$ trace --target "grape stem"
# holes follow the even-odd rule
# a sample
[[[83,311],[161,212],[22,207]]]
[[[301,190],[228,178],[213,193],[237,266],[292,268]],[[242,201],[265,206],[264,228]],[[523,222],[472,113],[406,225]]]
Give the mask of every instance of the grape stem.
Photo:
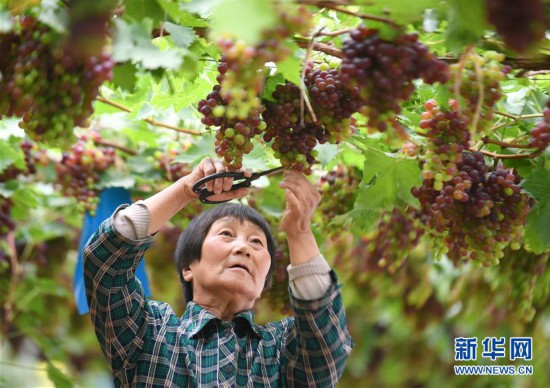
[[[344,29],[328,32],[323,32],[319,31],[317,34],[317,36],[324,36],[333,37],[349,33],[355,29],[356,28],[346,28],[348,29]]]
[[[333,46],[324,43],[314,42],[311,49],[339,58],[343,58],[343,52],[339,49]],[[313,39],[311,39],[300,37],[294,37],[294,40],[299,47],[304,48],[308,48]]]
[[[541,148],[534,151],[533,152],[526,154],[498,154],[483,150],[478,151],[487,156],[498,159],[531,159],[536,157],[542,154],[545,150],[545,148]],[[474,151],[478,150],[472,149],[470,150]]]
[[[14,231],[9,231],[6,236],[6,240],[8,247],[8,256],[10,261],[11,273],[10,282],[5,302],[3,307],[4,309],[5,318],[2,330],[2,334],[7,334],[14,315],[14,298],[18,280],[20,276],[18,262]]]
[[[528,144],[517,144],[509,143],[501,141],[490,139],[487,137],[483,137],[481,140],[486,144],[493,144],[501,146],[503,148],[509,148],[526,149],[535,148],[533,147],[532,147]]]
[[[455,97],[457,104],[457,109],[459,114],[462,115],[462,109],[460,103],[460,93],[462,77],[462,74],[465,62],[468,56],[472,49],[472,45],[469,45],[458,61],[458,67],[456,73],[455,81],[452,87]]]
[[[142,119],[146,122],[152,125],[169,129],[179,132],[185,133],[193,135],[202,135],[202,133],[198,131],[183,128],[173,125],[161,122],[149,117]],[[133,112],[129,108],[125,106],[113,101],[103,97],[98,97],[96,100],[103,103],[117,108],[123,111],[130,113]]]
[[[369,14],[355,12],[341,7],[349,4],[344,3],[340,2],[328,1],[315,1],[299,0],[296,2],[300,4],[311,5],[316,6],[320,8],[324,8],[332,10],[366,20],[370,20],[384,23],[389,25],[396,29],[400,29],[401,27],[395,20],[385,17]]]
[[[539,117],[543,117],[542,113],[531,114],[525,115],[516,115],[505,112],[495,110],[493,113],[499,115],[518,121],[522,119],[535,118]]]
[[[482,107],[483,106],[484,98],[483,72],[480,65],[478,61],[474,61],[475,72],[476,76],[476,82],[478,90],[478,98],[474,114],[473,116],[471,132],[471,137],[474,138],[476,134]],[[460,72],[458,77],[461,77],[461,72]]]
[[[115,143],[102,139],[100,140],[94,140],[94,142],[98,145],[100,145],[117,149],[130,155],[135,156],[137,155],[137,152],[131,149]]]
[[[300,91],[300,120],[302,127],[304,124],[304,102],[306,104],[314,122],[318,122],[316,116],[313,110],[306,92],[305,75],[306,71],[307,63],[310,57],[315,37],[317,37],[324,27],[321,27],[318,32],[313,35],[308,45],[306,55],[304,59],[304,64],[302,69]]]

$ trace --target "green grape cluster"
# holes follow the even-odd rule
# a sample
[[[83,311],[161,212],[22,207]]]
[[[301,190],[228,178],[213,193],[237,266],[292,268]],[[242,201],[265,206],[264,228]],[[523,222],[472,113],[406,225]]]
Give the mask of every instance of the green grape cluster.
[[[104,81],[112,79],[114,62],[109,54],[105,53],[98,57],[88,57],[83,60],[72,57],[65,48],[63,37],[56,32],[31,17],[25,16],[20,19],[16,32],[0,34],[0,41],[5,59],[0,61],[2,78],[0,80],[0,113],[9,116],[18,116],[22,118],[19,124],[33,140],[45,141],[64,145],[73,140],[72,132],[75,126],[86,126],[89,117],[93,111],[92,103],[98,95],[98,88]]]
[[[460,86],[460,94],[465,102],[465,117],[472,117],[476,111],[480,98],[482,98],[481,105],[480,116],[485,124],[489,125],[492,119],[495,105],[501,98],[503,94],[500,82],[506,79],[506,75],[511,71],[510,67],[502,64],[505,58],[503,54],[492,51],[487,51],[480,55],[470,51],[460,64],[457,63],[450,66],[450,72],[451,76]]]
[[[463,150],[469,150],[469,144],[470,134],[468,130],[466,120],[457,110],[456,101],[451,101],[449,110],[442,109],[437,104],[435,100],[428,100],[425,104],[426,111],[422,113],[422,119],[419,124],[420,129],[427,131],[424,134],[428,140],[424,157],[423,171],[422,172],[424,179],[434,180],[434,189],[441,190],[445,182],[447,182],[457,175],[458,171],[456,165],[462,161]]]

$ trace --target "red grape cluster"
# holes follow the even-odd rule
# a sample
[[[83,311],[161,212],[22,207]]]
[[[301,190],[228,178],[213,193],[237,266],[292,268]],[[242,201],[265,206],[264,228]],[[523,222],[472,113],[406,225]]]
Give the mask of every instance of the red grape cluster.
[[[174,149],[171,149],[165,152],[160,151],[156,151],[153,156],[150,160],[155,168],[162,170],[165,175],[166,179],[171,182],[175,182],[184,176],[188,175],[191,171],[188,165],[184,163],[177,162],[173,162],[174,160],[179,154],[178,150]]]
[[[497,33],[502,36],[506,45],[519,52],[523,52],[530,48],[535,42],[540,41],[544,38],[545,30],[548,26],[549,22],[546,16],[544,0],[525,0],[521,2],[517,2],[513,0],[486,0],[487,13],[488,21],[495,26]]]
[[[386,268],[389,273],[393,273],[402,266],[411,251],[417,246],[420,239],[424,232],[423,227],[416,215],[415,209],[404,210],[396,207],[391,211],[383,211],[374,230],[370,235],[363,237],[363,250],[360,252],[361,256],[361,260],[377,264],[380,268]]]
[[[61,186],[61,191],[64,196],[76,198],[79,210],[84,211],[89,211],[93,216],[99,200],[95,186],[100,181],[100,173],[105,171],[115,163],[115,150],[110,147],[97,147],[92,140],[78,140],[75,144],[71,146],[69,152],[63,152],[62,160],[56,164],[57,183]]]
[[[114,63],[109,54],[104,53],[99,57],[89,57],[84,61],[80,61],[70,56],[65,49],[60,36],[53,30],[30,17],[21,17],[18,33],[0,34],[0,40],[6,49],[2,54],[10,59],[0,61],[2,77],[0,81],[0,102],[1,114],[21,116],[20,125],[32,139],[64,144],[72,139],[72,131],[75,126],[86,126],[87,119],[93,111],[92,103],[97,96],[99,87],[104,81],[112,78],[112,70]]]
[[[470,135],[464,118],[456,109],[456,101],[451,101],[451,109],[447,110],[441,109],[434,100],[428,100],[425,104],[426,111],[422,113],[422,119],[419,124],[420,128],[428,131],[425,134],[428,140],[424,157],[425,161],[422,172],[424,179],[434,180],[434,188],[441,191],[444,183],[452,179],[458,173],[456,165],[461,161],[464,150],[468,150]]]
[[[343,165],[338,165],[330,171],[321,176],[317,184],[317,189],[322,195],[322,199],[318,207],[319,212],[322,216],[324,220],[331,220],[335,217],[346,213],[352,210],[355,203],[359,184],[361,180],[361,175],[357,168],[349,168]]]
[[[0,174],[0,183],[15,179],[20,175],[25,175],[34,174],[36,171],[36,163],[39,159],[38,158],[38,154],[36,151],[36,146],[31,142],[27,140],[23,140],[20,144],[20,148],[21,148],[24,154],[25,162],[25,168],[21,169],[12,164],[6,167]]]
[[[493,171],[489,171],[482,154],[478,152],[463,152],[462,159],[457,165],[458,173],[439,190],[434,189],[434,179],[424,179],[423,186],[412,190],[414,196],[419,199],[423,212],[427,219],[426,225],[431,229],[435,238],[444,238],[449,258],[456,262],[462,259],[471,259],[485,265],[496,264],[503,255],[503,249],[512,243],[518,242],[521,237],[521,232],[531,205],[527,195],[521,192],[520,179],[512,170],[499,166]]]
[[[531,130],[531,137],[529,145],[535,148],[540,149],[545,149],[550,143],[550,99],[547,100],[546,106],[543,112],[543,121],[537,124],[535,128]]]
[[[479,99],[483,98],[481,105],[483,109],[480,112],[482,118],[485,119],[487,124],[490,124],[493,116],[493,109],[497,101],[502,97],[503,93],[500,84],[511,70],[509,66],[501,64],[505,57],[503,54],[492,51],[486,51],[481,56],[471,51],[464,60],[462,64],[454,64],[450,66],[451,75],[456,81],[460,83],[460,94],[466,103],[466,116],[472,116],[476,110]],[[479,90],[481,85],[483,90]]]
[[[283,60],[291,54],[290,48],[285,44],[285,40],[294,34],[307,34],[312,25],[312,16],[306,8],[301,6],[293,7],[286,5],[274,5],[274,11],[278,18],[276,27],[263,31],[261,35],[260,42],[256,45],[248,45],[243,41],[239,41],[229,38],[218,39],[218,44],[223,53],[222,63],[227,67],[227,72],[219,72],[223,74],[217,79],[221,86],[221,95],[227,102],[228,106],[235,109],[239,118],[243,119],[248,116],[248,110],[261,108],[260,95],[266,73],[269,69],[264,65],[268,62],[278,62]]]
[[[215,150],[218,156],[222,157],[225,165],[232,168],[237,169],[241,168],[243,155],[249,153],[253,148],[251,140],[254,136],[261,133],[266,127],[266,123],[261,120],[260,113],[264,110],[262,106],[256,108],[252,108],[245,112],[245,116],[240,116],[234,107],[228,107],[228,103],[221,95],[222,85],[215,85],[212,92],[207,95],[206,99],[203,99],[198,102],[198,109],[203,116],[201,120],[204,125],[217,127],[215,145]],[[219,68],[220,74],[224,74],[225,67],[223,61]]]
[[[9,198],[3,197],[5,196],[0,195],[0,237],[4,236],[9,232],[15,229],[15,221],[11,217],[11,209],[13,206],[13,201]]]
[[[265,142],[273,142],[271,146],[274,151],[274,156],[279,159],[284,167],[289,167],[308,174],[312,172],[312,166],[318,153],[314,148],[318,143],[322,144],[328,142],[328,135],[320,123],[314,122],[310,115],[304,114],[302,124],[300,115],[301,109],[300,95],[301,91],[299,87],[287,81],[285,85],[278,85],[273,93],[274,102],[265,101],[265,110],[262,115],[267,124],[267,128],[263,136]]]
[[[369,127],[381,131],[385,131],[389,123],[403,135],[404,133],[395,119],[395,115],[401,112],[400,103],[410,98],[415,89],[414,80],[421,78],[425,82],[431,84],[438,82],[444,83],[448,80],[447,65],[438,59],[425,45],[418,41],[417,35],[411,34],[404,34],[391,41],[383,40],[379,35],[378,30],[370,29],[361,25],[350,33],[350,39],[343,42],[342,81],[353,88],[358,87],[365,106],[360,110],[368,119]]]

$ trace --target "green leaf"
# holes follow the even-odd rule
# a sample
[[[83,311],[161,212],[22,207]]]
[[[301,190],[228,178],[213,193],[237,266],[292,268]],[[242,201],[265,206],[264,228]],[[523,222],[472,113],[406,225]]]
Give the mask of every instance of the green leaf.
[[[136,74],[137,70],[134,64],[128,63],[122,63],[115,66],[113,70],[114,76],[112,81],[114,85],[123,89],[130,92],[134,91],[136,84],[137,79]]]
[[[180,54],[177,50],[171,49],[162,51],[151,42],[150,34],[150,30],[142,24],[134,23],[130,24],[120,19],[115,19],[115,37],[113,47],[113,58],[118,62],[132,61],[134,63],[139,63],[143,68],[150,69],[156,69],[160,68],[169,69],[178,69],[182,63],[182,59]]]
[[[74,385],[73,381],[58,368],[51,362],[49,360],[47,367],[47,371],[48,377],[53,384],[54,384],[56,388],[73,387]]]
[[[184,9],[185,4],[180,3],[179,1],[165,0],[157,0],[157,2],[163,9],[169,17],[179,24],[184,26],[193,27],[207,27],[208,23],[204,19],[193,16],[189,11]]]
[[[283,75],[285,79],[299,86],[302,84],[301,75],[301,66],[302,60],[295,55],[292,55],[283,61],[277,63],[277,70]]]
[[[215,11],[215,8],[225,0],[192,0],[187,3],[181,4],[181,9],[194,13],[199,14],[202,18],[207,19],[211,17]]]
[[[109,170],[102,174],[99,182],[95,187],[99,188],[120,187],[128,189],[134,187],[135,181],[133,177],[122,171],[118,170]]]
[[[15,191],[12,197],[15,207],[23,208],[25,209],[32,208],[36,208],[39,203],[39,195],[35,190],[28,186],[24,186]]]
[[[26,167],[23,151],[18,147],[6,140],[0,139],[0,174],[7,168],[12,165],[19,169],[25,169]]]
[[[485,4],[483,0],[449,0],[449,23],[446,32],[446,38],[447,46],[452,50],[458,52],[462,51],[467,45],[476,43],[482,36],[487,26],[485,19]]]
[[[196,141],[193,144],[186,152],[179,155],[174,158],[174,162],[189,163],[194,165],[196,164],[205,157],[214,155],[213,145],[214,141],[211,134],[204,134]]]
[[[217,36],[223,36],[228,35],[240,40],[242,40],[249,44],[254,44],[258,42],[262,39],[261,33],[266,30],[274,26],[277,20],[274,14],[270,0],[227,0],[222,2],[214,9],[213,18],[213,33]]]
[[[184,27],[168,22],[164,23],[164,27],[169,34],[170,32],[170,36],[175,45],[181,48],[188,48],[191,44],[196,38],[196,36],[193,29],[188,27]]]
[[[535,170],[528,176],[523,180],[522,185],[523,189],[539,202],[543,202],[550,201],[550,170],[547,169],[541,166]]]
[[[335,160],[337,156],[339,147],[335,144],[326,143],[324,144],[318,144],[315,148],[319,153],[317,158],[323,167],[327,166],[327,165]]]
[[[546,201],[538,204],[531,210],[527,218],[525,229],[525,242],[534,253],[539,254],[550,250],[550,202]]]
[[[38,20],[52,28],[55,31],[59,33],[65,33],[67,29],[66,27],[68,23],[68,14],[66,8],[52,2],[47,3],[45,2],[38,17]]]
[[[157,25],[164,20],[164,11],[162,7],[160,7],[156,0],[124,0],[125,8],[124,15],[132,18],[138,21],[148,18],[152,19],[155,25]]]
[[[280,72],[272,76],[267,77],[264,83],[264,86],[262,94],[262,99],[274,102],[273,96],[272,95],[278,85],[284,85],[286,81],[284,76]]]
[[[361,209],[368,209],[379,210],[394,206],[400,200],[412,206],[418,206],[417,200],[411,193],[411,188],[421,184],[420,168],[414,160],[396,157],[392,154],[385,153],[381,151],[372,149],[368,149],[365,153],[365,165],[362,184],[358,196],[356,203],[356,208]]]
[[[419,21],[423,19],[425,9],[436,9],[441,7],[441,2],[437,0],[417,0],[413,1],[393,0],[387,0],[383,1],[362,2],[369,4],[364,6],[360,7],[361,11],[372,14],[387,16],[401,24],[405,22]]]

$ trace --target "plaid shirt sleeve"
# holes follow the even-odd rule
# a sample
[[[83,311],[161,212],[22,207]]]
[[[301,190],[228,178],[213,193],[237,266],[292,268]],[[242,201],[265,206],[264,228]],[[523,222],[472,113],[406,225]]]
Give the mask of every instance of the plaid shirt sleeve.
[[[112,225],[112,219],[108,219],[102,223],[99,229],[92,236],[84,249],[84,274],[87,300],[90,307],[90,313],[99,342],[115,377],[119,372],[128,373],[135,363],[144,344],[145,337],[148,329],[147,320],[150,313],[150,307],[145,298],[141,284],[135,276],[135,272],[147,248],[151,245],[153,237],[135,241],[129,239],[118,233]]]
[[[331,271],[332,285],[322,298],[315,300],[299,300],[291,294],[291,305],[295,323],[284,339],[282,359],[282,366],[287,386],[295,386],[322,387],[335,386],[344,371],[345,364],[352,350],[353,342],[347,329],[346,318],[335,271]]]

